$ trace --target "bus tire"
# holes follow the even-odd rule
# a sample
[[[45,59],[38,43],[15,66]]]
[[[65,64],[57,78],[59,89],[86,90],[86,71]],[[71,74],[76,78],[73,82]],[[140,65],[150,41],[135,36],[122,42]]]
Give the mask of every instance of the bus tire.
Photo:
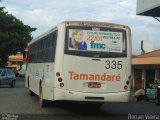
[[[29,90],[30,97],[31,96],[35,96],[35,93],[33,91]]]
[[[28,89],[30,87],[29,84],[29,77],[28,75],[27,84]]]
[[[43,95],[42,86],[40,84],[39,95],[39,103],[41,107],[47,107],[47,100],[45,100],[43,99]]]

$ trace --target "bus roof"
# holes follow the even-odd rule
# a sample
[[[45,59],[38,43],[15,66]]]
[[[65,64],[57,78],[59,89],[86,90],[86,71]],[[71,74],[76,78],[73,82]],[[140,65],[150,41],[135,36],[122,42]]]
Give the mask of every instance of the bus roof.
[[[118,27],[123,28],[121,27],[125,28],[129,28],[128,27],[127,25],[118,24],[114,23],[102,22],[88,21],[64,21],[65,25],[67,26],[71,25],[84,26],[92,26],[97,27],[95,26],[104,27],[116,27],[117,28]]]
[[[55,31],[56,29],[57,31],[57,27],[55,27],[51,29],[44,33],[40,35],[34,39],[33,39],[27,44],[29,45],[35,42],[41,38],[42,38],[47,35]]]
[[[72,26],[70,25],[79,26],[90,26],[97,27],[95,26],[100,27],[105,27],[120,28],[125,28],[130,30],[130,28],[126,25],[118,24],[114,23],[102,22],[88,21],[64,21],[59,24],[64,24],[66,26]],[[47,35],[55,31],[56,29],[57,31],[58,26],[57,24],[57,26],[46,32],[42,34],[36,38],[34,39],[30,42],[27,44],[29,45],[35,42],[41,38],[42,38]]]

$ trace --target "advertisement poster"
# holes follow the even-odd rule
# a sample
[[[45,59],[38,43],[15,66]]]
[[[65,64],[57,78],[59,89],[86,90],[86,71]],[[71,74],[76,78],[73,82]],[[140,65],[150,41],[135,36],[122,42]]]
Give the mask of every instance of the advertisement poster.
[[[94,51],[109,52],[113,52],[122,53],[123,40],[123,36],[122,32],[118,32],[104,31],[98,31],[86,30],[70,29],[69,32],[68,44],[69,50],[75,50],[90,51]]]

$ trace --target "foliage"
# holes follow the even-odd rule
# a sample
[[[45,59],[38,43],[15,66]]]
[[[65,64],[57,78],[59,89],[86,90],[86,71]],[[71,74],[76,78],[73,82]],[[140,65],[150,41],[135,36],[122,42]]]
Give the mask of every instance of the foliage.
[[[24,23],[12,15],[7,12],[6,12],[4,7],[0,7],[0,65],[5,65],[3,64],[7,61],[8,55],[15,54],[18,52],[23,52],[24,48],[26,47],[28,42],[32,39],[31,32],[35,31],[37,29],[35,28],[31,28],[30,26],[22,24]]]

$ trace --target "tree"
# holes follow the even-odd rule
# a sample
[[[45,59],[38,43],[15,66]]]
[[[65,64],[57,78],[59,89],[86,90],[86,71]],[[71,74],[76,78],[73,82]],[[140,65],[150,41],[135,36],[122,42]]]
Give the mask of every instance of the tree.
[[[24,23],[18,19],[4,10],[6,8],[4,7],[0,7],[0,66],[4,65],[6,62],[8,58],[8,55],[15,54],[18,52],[23,52],[25,47],[26,47],[28,42],[32,39],[31,32],[35,31],[37,29],[35,28],[31,28],[30,26],[22,24]]]

